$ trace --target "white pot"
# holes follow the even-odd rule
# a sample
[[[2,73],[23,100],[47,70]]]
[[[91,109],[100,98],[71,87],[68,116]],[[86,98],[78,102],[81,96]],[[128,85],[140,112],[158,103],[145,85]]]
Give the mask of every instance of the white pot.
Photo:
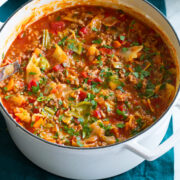
[[[168,109],[156,123],[139,134],[128,140],[122,143],[111,145],[106,147],[94,148],[84,148],[68,147],[54,144],[41,139],[32,134],[17,124],[7,112],[5,108],[0,104],[1,108],[0,109],[4,116],[10,134],[15,143],[24,155],[34,163],[45,170],[54,174],[65,177],[75,179],[95,179],[111,177],[125,172],[133,168],[145,160],[153,160],[159,157],[173,147],[176,141],[180,139],[180,130],[178,130],[176,134],[174,134],[166,141],[163,144],[159,145],[165,134],[168,127],[173,107],[177,102],[177,93],[172,103]],[[134,1],[130,0],[95,0],[91,1],[83,0],[58,0],[60,1],[52,0],[35,0],[29,2],[17,11],[4,25],[0,33],[0,58],[2,53],[7,51],[12,42],[20,31],[27,25],[38,19],[45,14],[73,5],[80,4],[89,4],[106,6],[110,7],[119,8],[122,4],[134,9],[143,14],[148,18],[149,18],[162,29],[167,38],[172,42],[177,54],[177,59],[180,59],[180,44],[176,35],[170,24],[162,14],[155,8],[143,0],[138,0]]]

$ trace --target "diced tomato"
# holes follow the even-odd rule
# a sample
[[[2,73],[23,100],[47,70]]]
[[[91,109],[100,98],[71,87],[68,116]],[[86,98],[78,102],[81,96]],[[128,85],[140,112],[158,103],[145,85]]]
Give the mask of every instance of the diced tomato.
[[[59,109],[56,113],[57,118],[60,114],[60,110]]]
[[[126,47],[130,47],[131,43],[127,41],[124,46]]]
[[[34,103],[36,100],[30,97],[28,98],[29,102],[30,103]]]
[[[105,48],[101,48],[98,50],[100,50],[102,54],[112,54],[112,49]]]
[[[50,25],[51,29],[56,33],[59,31],[62,31],[65,27],[65,22],[63,21],[55,21],[57,22],[52,22]]]
[[[23,103],[22,103],[21,107],[24,108],[28,105],[27,101]]]
[[[94,110],[93,115],[93,116],[99,119],[103,118],[102,117],[101,113],[99,109],[96,110]]]
[[[88,31],[86,27],[82,27],[79,31],[79,34],[81,35],[85,35],[89,32]]]
[[[87,84],[91,85],[92,84],[92,80],[88,79]]]
[[[33,111],[33,113],[39,113],[39,109],[38,108],[34,108]]]
[[[118,18],[121,22],[125,21],[127,18],[125,14],[120,14],[120,16]]]
[[[52,68],[52,69],[57,72],[58,71],[63,71],[64,67],[63,69],[62,65],[58,64],[56,65]]]
[[[34,86],[38,86],[38,82],[37,81],[33,79],[33,81],[32,79],[28,85],[28,90],[30,91],[33,85]]]
[[[17,117],[15,119],[17,123],[18,121],[18,123],[22,121],[19,119],[21,118]]]
[[[82,101],[87,97],[87,93],[83,91],[80,91],[79,94],[79,100]]]
[[[81,72],[81,76],[84,78],[87,78],[88,77],[88,73],[86,72]]]
[[[99,78],[95,78],[94,81],[95,82],[99,83],[103,81]]]
[[[121,111],[123,111],[124,110],[123,105],[123,104],[119,105],[118,104],[117,109],[119,109]]]

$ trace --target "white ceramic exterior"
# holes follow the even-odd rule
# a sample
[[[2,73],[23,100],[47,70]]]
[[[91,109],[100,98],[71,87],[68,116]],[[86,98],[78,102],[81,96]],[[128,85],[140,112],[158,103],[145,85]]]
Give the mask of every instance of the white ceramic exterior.
[[[180,130],[166,142],[159,146],[159,145],[165,134],[168,127],[171,115],[171,111],[173,107],[177,102],[177,96],[171,106],[159,121],[139,135],[125,142],[107,147],[86,149],[71,147],[65,147],[53,144],[43,140],[29,133],[16,123],[10,116],[2,106],[1,111],[5,117],[7,126],[10,134],[15,143],[24,155],[34,163],[45,170],[54,174],[65,177],[75,179],[97,179],[111,177],[120,174],[129,170],[141,163],[144,159],[153,160],[157,158],[170,149],[180,137]],[[102,2],[102,0],[95,0],[87,3],[104,5],[117,8],[120,4],[124,4],[133,8],[150,18],[161,27],[162,27],[164,32],[172,42],[177,52],[178,59],[180,60],[180,46],[177,37],[169,24],[158,11],[143,0],[138,0],[134,1],[130,0],[107,0]],[[45,4],[55,1],[56,0],[34,0],[22,8],[9,19],[0,33],[0,55],[7,50],[21,28],[20,26],[17,30],[16,26],[29,16],[31,15],[33,8]],[[73,0],[73,5],[77,2],[85,2],[87,1],[81,1]],[[36,19],[38,19],[42,14],[39,14]],[[54,11],[59,8],[54,7]],[[72,2],[63,0],[63,2]]]

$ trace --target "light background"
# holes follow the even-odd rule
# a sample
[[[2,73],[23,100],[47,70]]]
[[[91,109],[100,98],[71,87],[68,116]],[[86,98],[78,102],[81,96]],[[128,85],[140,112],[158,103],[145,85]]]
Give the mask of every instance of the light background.
[[[166,0],[166,3],[167,17],[173,26],[178,35],[178,36],[180,40],[180,0]],[[178,142],[175,147],[174,149],[174,153],[175,161],[174,168],[175,172],[174,177],[175,180],[180,180],[180,142]],[[175,133],[180,127],[180,110],[175,110],[173,114],[173,129]],[[180,97],[179,99],[179,105],[180,103]]]

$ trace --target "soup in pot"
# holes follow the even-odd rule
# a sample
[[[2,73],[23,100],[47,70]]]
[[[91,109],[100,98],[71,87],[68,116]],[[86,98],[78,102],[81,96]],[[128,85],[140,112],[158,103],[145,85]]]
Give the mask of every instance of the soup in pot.
[[[177,73],[177,67],[168,47],[157,32],[147,25],[124,12],[120,10],[93,6],[77,6],[58,11],[45,17],[30,25],[20,33],[10,47],[3,60],[1,66],[7,65],[17,60],[20,62],[20,70],[10,77],[0,83],[0,91],[3,104],[15,120],[23,127],[32,133],[50,142],[64,145],[82,147],[95,147],[104,146],[124,141],[138,133],[154,123],[167,109],[175,94]]]

